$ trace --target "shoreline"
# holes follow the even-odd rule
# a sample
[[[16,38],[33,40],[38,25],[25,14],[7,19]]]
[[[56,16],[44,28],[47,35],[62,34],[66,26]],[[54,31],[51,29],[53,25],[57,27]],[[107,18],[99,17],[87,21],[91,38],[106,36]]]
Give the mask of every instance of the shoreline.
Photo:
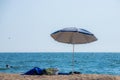
[[[15,79],[20,80],[120,80],[120,76],[109,75],[97,74],[80,74],[66,75],[24,75],[18,74],[4,73],[0,73],[0,80],[17,80]]]

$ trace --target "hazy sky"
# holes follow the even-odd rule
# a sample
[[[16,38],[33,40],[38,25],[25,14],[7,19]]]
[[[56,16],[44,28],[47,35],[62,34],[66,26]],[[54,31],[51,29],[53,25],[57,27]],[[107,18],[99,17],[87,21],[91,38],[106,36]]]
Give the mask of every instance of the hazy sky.
[[[38,52],[60,52],[58,51],[65,52],[71,52],[72,50],[72,45],[68,44],[60,43],[51,38],[50,34],[57,30],[67,27],[76,27],[85,29],[93,33],[98,39],[98,41],[92,43],[86,44],[80,44],[75,46],[75,51],[78,52],[120,52],[120,0],[0,0],[0,52],[29,52],[33,51]]]

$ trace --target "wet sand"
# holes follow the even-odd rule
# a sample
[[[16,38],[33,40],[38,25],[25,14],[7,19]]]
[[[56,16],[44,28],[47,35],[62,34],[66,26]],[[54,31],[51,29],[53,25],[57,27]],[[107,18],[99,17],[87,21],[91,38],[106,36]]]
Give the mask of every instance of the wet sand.
[[[81,74],[67,75],[26,75],[14,74],[10,74],[0,73],[0,80],[120,80],[120,76],[105,75],[91,74]]]

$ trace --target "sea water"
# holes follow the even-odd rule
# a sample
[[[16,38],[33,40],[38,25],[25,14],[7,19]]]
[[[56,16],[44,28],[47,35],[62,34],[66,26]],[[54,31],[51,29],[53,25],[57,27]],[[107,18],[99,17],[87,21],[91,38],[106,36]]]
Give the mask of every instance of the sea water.
[[[59,70],[59,72],[68,72],[72,71],[72,53],[66,52],[43,52],[31,53],[26,52],[28,53],[0,53],[0,73],[24,73],[35,67],[38,67],[42,69],[47,68],[58,68]],[[100,53],[81,52],[78,52],[74,53],[74,70],[80,72],[84,74],[105,74],[116,75],[120,75],[120,54],[118,53],[107,53],[101,52],[103,53],[98,52]],[[7,65],[13,66],[10,68],[6,68],[6,64]]]

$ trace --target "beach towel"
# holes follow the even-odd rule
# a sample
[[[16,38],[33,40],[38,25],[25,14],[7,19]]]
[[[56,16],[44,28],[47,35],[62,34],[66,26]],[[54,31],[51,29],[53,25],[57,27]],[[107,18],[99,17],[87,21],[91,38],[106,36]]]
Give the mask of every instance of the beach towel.
[[[34,68],[30,70],[23,74],[26,75],[42,75],[43,74],[43,70],[37,67],[34,67]]]

